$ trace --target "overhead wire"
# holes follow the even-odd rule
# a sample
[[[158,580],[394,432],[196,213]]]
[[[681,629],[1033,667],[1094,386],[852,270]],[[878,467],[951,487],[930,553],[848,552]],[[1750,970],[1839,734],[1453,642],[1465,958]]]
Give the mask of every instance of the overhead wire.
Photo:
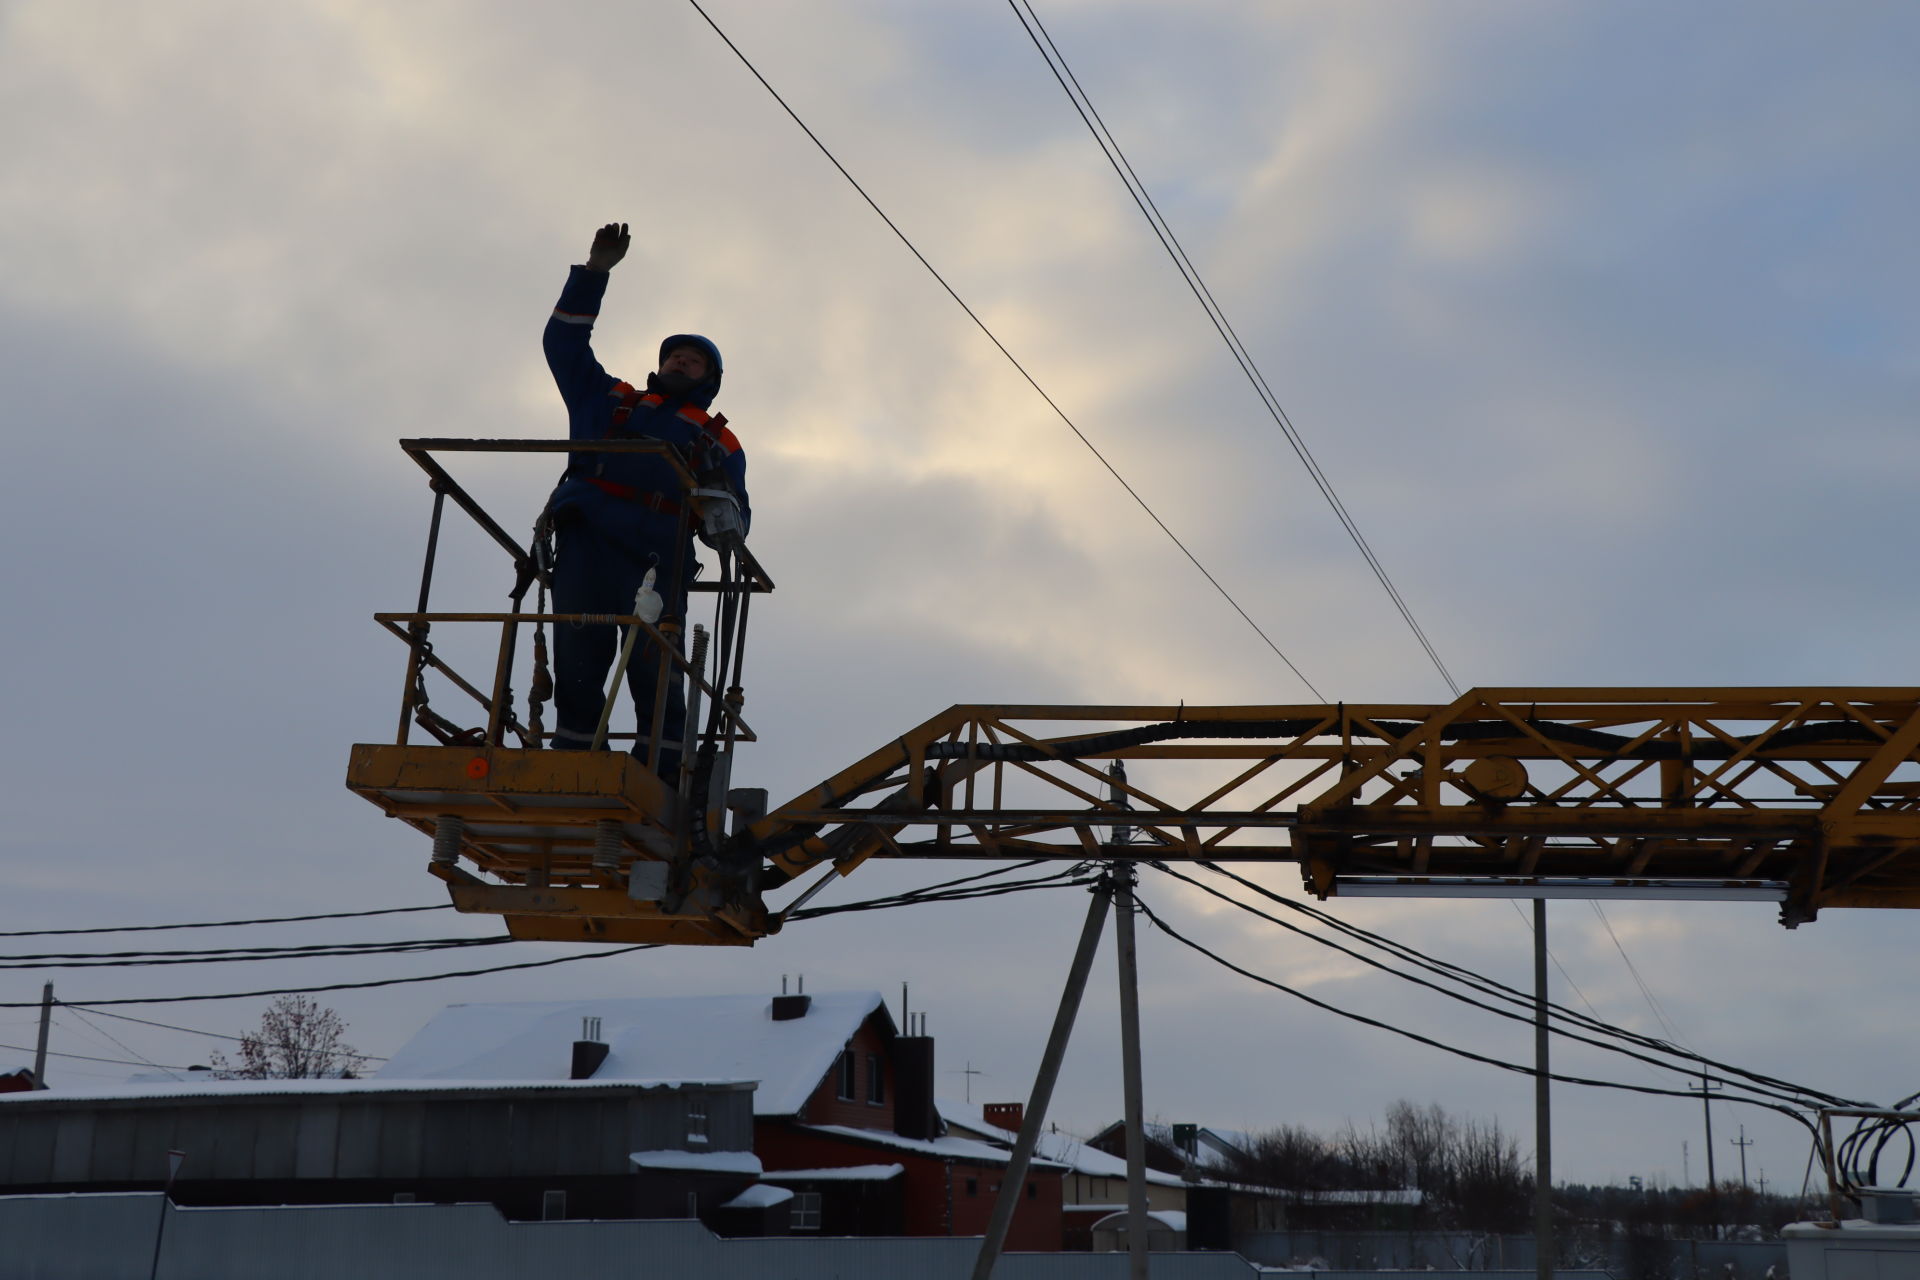
[[[1534,1016],[1489,1004],[1425,978],[1398,969],[1330,939],[1321,937],[1231,897],[1204,883],[1162,866],[1158,868],[1165,874],[1272,923],[1383,972],[1510,1021],[1531,1024]],[[1764,1094],[1793,1105],[1806,1105],[1809,1098],[1818,1106],[1845,1102],[1833,1095],[1765,1077],[1717,1062],[1712,1064],[1744,1079],[1725,1079],[1723,1084]],[[1667,1070],[1694,1072],[1690,1069],[1665,1062],[1622,1044],[1609,1042],[1550,1022],[1548,1029],[1553,1034]],[[1532,999],[1490,979],[1483,980],[1496,991],[1482,988],[1484,993],[1531,1007]],[[1630,1041],[1636,1034],[1602,1023],[1585,1028]]]
[[[1547,957],[1568,987],[1596,1019],[1600,1017],[1598,1010],[1586,996],[1552,949],[1549,946],[1546,950]],[[1531,932],[1532,922],[1516,900],[1508,899],[1509,904],[1520,917],[1523,923]]]
[[[1538,1068],[1504,1060],[1441,1041],[1400,1026],[1337,1006],[1300,990],[1240,966],[1176,930],[1136,895],[1136,908],[1160,931],[1215,963],[1250,980],[1286,994],[1325,1011],[1465,1059],[1531,1077],[1543,1075]],[[1695,1095],[1686,1091],[1547,1071],[1544,1077],[1556,1082],[1651,1095],[1692,1099]],[[1786,1115],[1813,1132],[1815,1126],[1797,1109],[1782,1102],[1730,1093],[1725,1100],[1766,1108]]]
[[[97,1016],[188,1034],[238,1043],[246,1043],[247,1037],[192,1028],[132,1016],[56,1000],[54,1005],[72,1010],[85,1008]],[[356,1057],[377,1061],[388,1060],[380,1055],[356,1053]]]
[[[96,1033],[124,1052],[131,1054],[150,1067],[176,1075],[179,1069],[163,1066],[147,1059],[136,1050],[99,1026],[78,1010],[68,1009],[67,1011]]]
[[[603,959],[656,948],[665,944],[645,943],[606,951],[580,952],[553,958],[435,974],[298,987],[282,987],[220,994],[114,998],[81,1002],[87,1007],[182,1003],[380,988],[486,975],[503,972],[547,967],[590,959]],[[39,1008],[39,1001],[0,1002],[0,1008]]]
[[[1187,253],[1032,6],[1030,0],[1008,0],[1015,15],[1173,263],[1275,423],[1435,669],[1456,697],[1463,692],[1304,440]]]
[[[982,885],[941,894],[909,893],[855,903],[802,909],[793,913],[792,919],[806,919],[857,911],[876,910],[938,902],[968,901],[1039,889],[1064,888],[1093,883],[1097,876],[1085,874],[1076,866],[1044,876],[1003,885]]]
[[[1646,1003],[1667,1036],[1676,1043],[1682,1043],[1683,1039],[1633,962],[1598,901],[1589,899],[1589,905],[1609,936]]]
[[[1210,870],[1292,910],[1415,965],[1511,1003],[1532,1006],[1533,996],[1470,969],[1433,957],[1410,946],[1341,921],[1338,917],[1292,900],[1214,864],[1203,864]],[[1547,1005],[1551,1016],[1653,1051],[1744,1077],[1766,1088],[1798,1093],[1827,1105],[1858,1106],[1862,1103],[1707,1057],[1685,1047],[1618,1026],[1550,1000]],[[1244,910],[1287,928],[1285,923],[1244,903],[1227,896],[1223,898]],[[1164,872],[1212,893],[1211,888],[1162,866]],[[1663,1069],[1677,1069],[1663,1062]],[[1324,945],[1336,945],[1316,937]]]
[[[691,6],[876,214],[1049,407],[1227,603],[1316,698],[1325,701],[1325,696],[1247,611],[1041,385],[814,132],[697,0],[688,0]]]
[[[666,944],[644,943],[604,951],[580,952],[553,958],[435,974],[295,987],[283,987],[231,993],[116,998],[75,1002],[90,1010],[131,1005],[183,1003],[368,989],[415,984],[553,966],[582,960],[610,958],[658,948]],[[925,890],[795,913],[795,919],[942,901],[958,901],[1042,888],[1067,887],[1073,882],[1059,879],[1075,870],[1070,868],[1060,873],[1010,885],[965,887],[936,895],[934,885]],[[0,1009],[40,1008],[37,1001],[0,1002]],[[954,885],[1019,868],[1011,867],[962,877]]]
[[[207,922],[35,930],[0,931],[0,938],[159,931],[234,927],[367,917],[420,912],[452,910],[450,903],[420,906]]]
[[[169,1071],[187,1071],[191,1068],[157,1064],[143,1059],[139,1061],[106,1058],[55,1051],[50,1049],[46,1051],[48,1057],[62,1058],[116,1065],[137,1066],[148,1066]],[[36,1053],[37,1049],[7,1044],[0,1044],[0,1049],[29,1053]]]
[[[55,1000],[56,1006],[75,1010],[85,1008],[99,1016],[183,1033],[224,1040],[237,1043],[244,1042],[245,1037],[223,1033],[212,1032],[170,1024],[92,1008],[87,1005],[76,1005],[65,1001]]]
[[[203,951],[102,953],[55,953],[37,956],[0,956],[0,970],[72,969],[256,962],[414,953],[497,945],[514,941],[509,935],[470,938],[436,939],[394,943],[317,945],[313,947],[222,949]]]

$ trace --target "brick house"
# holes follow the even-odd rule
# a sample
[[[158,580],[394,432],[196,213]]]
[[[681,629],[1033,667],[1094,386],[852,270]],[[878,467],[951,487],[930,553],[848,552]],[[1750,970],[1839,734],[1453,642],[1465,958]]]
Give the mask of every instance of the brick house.
[[[763,1167],[762,1186],[786,1192],[784,1224],[762,1206],[749,1231],[865,1235],[962,1236],[983,1234],[1011,1155],[1005,1147],[947,1132],[934,1103],[934,1047],[931,1037],[900,1035],[879,992],[776,996],[691,996],[449,1006],[431,1020],[378,1072],[376,1079],[542,1079],[564,1074],[550,1047],[589,1018],[598,1029],[596,1058],[583,1080],[735,1079],[755,1081],[753,1151]],[[1029,1171],[1007,1241],[1009,1250],[1042,1251],[1062,1248],[1063,1165],[1036,1159]]]

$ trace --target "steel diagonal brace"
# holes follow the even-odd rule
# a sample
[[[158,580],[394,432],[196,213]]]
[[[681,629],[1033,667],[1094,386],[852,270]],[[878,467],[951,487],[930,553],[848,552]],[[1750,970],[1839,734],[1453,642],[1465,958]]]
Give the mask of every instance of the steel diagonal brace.
[[[1791,924],[1813,919],[1826,895],[1825,882],[1833,845],[1857,844],[1860,809],[1899,765],[1911,759],[1920,745],[1920,711],[1916,712],[1868,759],[1860,763],[1820,814],[1821,838],[1809,859],[1805,879],[1793,884],[1790,899],[1782,908],[1782,920]]]
[[[956,704],[751,825],[746,839],[774,864],[767,888],[786,882],[828,859],[848,870],[881,846],[869,831],[863,838],[844,826],[829,837],[819,834],[828,823],[794,820],[786,814],[826,808],[838,808],[917,759],[924,759],[927,744],[957,730],[969,720],[967,709]],[[909,803],[897,793],[876,807],[898,807]],[[919,790],[924,798],[924,779],[910,778],[906,794]],[[955,761],[969,766],[961,777],[985,765],[987,761]],[[848,811],[846,822],[857,823],[859,812]]]
[[[1438,709],[1403,737],[1396,739],[1381,734],[1386,744],[1370,762],[1346,774],[1330,789],[1299,809],[1302,822],[1307,824],[1335,806],[1353,800],[1366,783],[1384,775],[1389,766],[1399,761],[1411,758],[1417,749],[1431,742],[1437,743],[1442,731],[1476,703],[1485,704],[1478,691],[1470,690],[1454,702]],[[1348,716],[1343,713],[1343,731]]]

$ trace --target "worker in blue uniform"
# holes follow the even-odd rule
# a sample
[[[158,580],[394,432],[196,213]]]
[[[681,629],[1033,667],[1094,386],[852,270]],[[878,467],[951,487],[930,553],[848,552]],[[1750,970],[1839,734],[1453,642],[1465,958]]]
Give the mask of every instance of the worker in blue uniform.
[[[708,412],[723,377],[720,351],[700,335],[676,334],[661,342],[658,371],[648,374],[644,391],[605,372],[591,349],[590,337],[612,269],[623,259],[632,241],[627,224],[608,224],[597,231],[585,264],[574,266],[543,336],[546,357],[569,414],[570,439],[652,438],[674,446],[700,481],[702,518],[682,510],[687,497],[671,465],[655,454],[575,453],[547,505],[557,544],[553,576],[553,606],[558,613],[629,614],[649,569],[663,604],[663,619],[684,619],[696,530],[709,542],[743,534],[749,519],[744,454],[723,416]],[[590,748],[604,707],[605,683],[620,642],[615,626],[559,624],[555,630],[555,702],[558,726],[550,745],[562,749]],[[666,698],[659,771],[670,784],[678,779],[685,714],[684,686],[677,674],[658,689],[659,652],[638,646],[626,672],[641,735],[633,753],[645,758],[657,698]]]

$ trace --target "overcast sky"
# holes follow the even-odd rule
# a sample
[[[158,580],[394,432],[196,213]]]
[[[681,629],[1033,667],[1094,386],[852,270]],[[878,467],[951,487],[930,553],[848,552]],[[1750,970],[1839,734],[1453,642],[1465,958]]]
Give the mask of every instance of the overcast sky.
[[[391,734],[404,653],[368,615],[411,606],[429,500],[397,437],[557,435],[565,421],[538,349],[539,327],[597,224],[625,219],[637,234],[594,337],[610,370],[637,378],[664,332],[707,332],[727,355],[724,408],[748,451],[757,548],[781,587],[755,608],[746,711],[762,735],[735,773],[782,800],[954,702],[1267,703],[1310,697],[1100,468],[684,3],[10,0],[0,12],[0,396],[6,560],[4,929],[130,925],[435,903],[424,841],[341,789],[348,744]],[[1920,13],[1891,3],[1181,3],[1049,0],[1039,10],[1442,655],[1464,684],[1913,684],[1919,605],[1910,591],[1916,342]],[[1443,701],[1447,691],[1275,431],[1004,4],[713,0],[709,10],[923,251],[1329,699]],[[444,1002],[613,995],[877,987],[930,1013],[947,1090],[987,1101],[1025,1097],[1085,901],[1066,893],[830,918],[741,951],[676,950],[331,997],[364,1051],[388,1053]],[[1701,1051],[1850,1096],[1888,1102],[1915,1089],[1911,919],[1842,911],[1788,933],[1769,907],[1611,904],[1606,918],[1679,1035]],[[1397,1098],[1439,1103],[1531,1138],[1531,1083],[1335,1019],[1211,966],[1150,932],[1141,943],[1149,1113],[1235,1128],[1372,1122]],[[1524,1058],[1530,1040],[1150,877],[1142,897],[1237,960],[1333,1003],[1498,1056]],[[1704,1168],[1697,1104],[1560,1088],[1555,1170],[1563,1179],[1681,1178]],[[56,972],[63,999],[207,993],[416,974],[568,952],[534,945],[435,956]],[[1529,928],[1511,903],[1332,902],[1337,914],[1521,985],[1530,973]],[[1554,905],[1555,997],[1662,1035],[1616,944],[1586,903]],[[1054,1109],[1062,1126],[1090,1132],[1120,1112],[1111,957],[1103,954]],[[436,915],[159,936],[178,946],[490,934],[490,919]],[[55,1050],[198,1063],[219,1042],[61,1012]],[[1724,1106],[1714,1128],[1723,1175],[1743,1120],[1771,1185],[1799,1187],[1808,1148],[1785,1121]],[[509,586],[498,553],[463,527],[444,547],[438,604],[494,609]],[[555,470],[550,461],[462,467],[511,529],[530,524]],[[264,1000],[136,1007],[135,1015],[231,1034],[252,1024]],[[945,877],[949,866],[869,866],[834,891],[843,901]],[[1567,1069],[1653,1085],[1678,1078],[1570,1054]],[[120,1079],[122,1067],[56,1059],[56,1085]],[[0,973],[0,1000],[36,1000],[45,970]],[[0,1008],[0,1044],[32,1045],[32,1012]],[[100,936],[70,948],[113,950],[157,935]]]

